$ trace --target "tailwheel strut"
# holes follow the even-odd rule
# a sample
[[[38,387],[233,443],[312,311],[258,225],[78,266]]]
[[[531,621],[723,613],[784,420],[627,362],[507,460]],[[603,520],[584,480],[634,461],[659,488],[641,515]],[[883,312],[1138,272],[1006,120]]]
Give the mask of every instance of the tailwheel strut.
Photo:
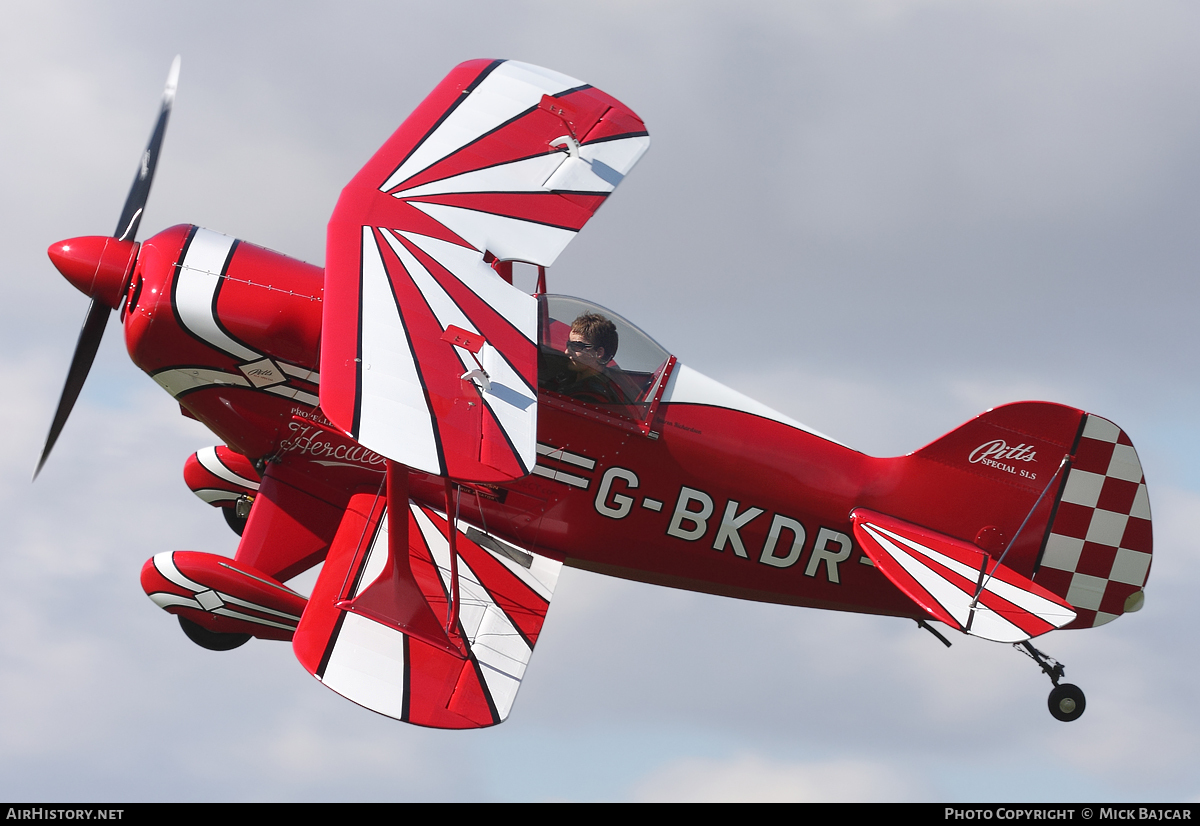
[[[1049,711],[1055,719],[1065,722],[1074,721],[1082,715],[1086,707],[1086,701],[1083,691],[1073,684],[1059,682],[1065,673],[1065,668],[1062,664],[1035,648],[1027,639],[1026,641],[1013,645],[1038,663],[1042,670],[1051,680],[1054,686],[1048,698]]]

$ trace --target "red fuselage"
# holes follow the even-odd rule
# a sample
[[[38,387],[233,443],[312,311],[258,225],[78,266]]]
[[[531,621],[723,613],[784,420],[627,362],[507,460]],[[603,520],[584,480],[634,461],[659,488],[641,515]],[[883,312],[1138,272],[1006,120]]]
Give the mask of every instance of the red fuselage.
[[[544,390],[539,396],[538,427],[539,458],[535,473],[504,486],[463,483],[459,517],[573,566],[634,580],[761,601],[916,617],[918,608],[875,569],[854,541],[849,514],[856,507],[874,508],[972,542],[989,533],[1012,538],[1050,474],[1048,469],[1014,452],[1005,459],[971,463],[970,472],[924,452],[888,460],[869,457],[772,416],[705,378],[706,386],[726,392],[729,403],[714,402],[714,391],[690,398],[674,378],[645,426]],[[286,471],[288,483],[337,509],[355,492],[379,489],[386,461],[331,426],[320,412],[318,394],[324,272],[320,268],[194,227],[177,225],[143,242],[123,308],[126,343],[133,361],[176,398],[185,414],[202,422],[233,450]],[[1008,553],[1007,566],[1031,576],[1047,514]],[[444,508],[444,480],[413,472],[410,495],[428,504]],[[302,559],[274,569],[289,572],[319,561],[307,548]],[[210,245],[208,264],[190,244]],[[238,559],[256,554],[254,549],[241,548]]]

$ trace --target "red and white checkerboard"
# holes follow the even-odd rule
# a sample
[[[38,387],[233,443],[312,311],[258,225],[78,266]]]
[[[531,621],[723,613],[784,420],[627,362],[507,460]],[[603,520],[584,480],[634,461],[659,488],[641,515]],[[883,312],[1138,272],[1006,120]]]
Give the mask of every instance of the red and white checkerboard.
[[[1152,555],[1152,534],[1149,501],[1141,465],[1131,441],[1118,426],[1100,416],[1088,415],[1052,524],[1035,582],[1066,599],[1078,611],[1078,617],[1067,628],[1093,627],[1109,622],[1129,609],[1140,607],[1140,597],[1134,597],[1147,581]]]

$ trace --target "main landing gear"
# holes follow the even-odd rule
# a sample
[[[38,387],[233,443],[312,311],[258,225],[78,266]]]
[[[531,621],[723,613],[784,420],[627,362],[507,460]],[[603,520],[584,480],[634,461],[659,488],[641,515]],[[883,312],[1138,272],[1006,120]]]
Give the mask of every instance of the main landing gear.
[[[228,525],[238,536],[242,535],[248,519],[253,502],[253,497],[243,495],[237,499],[233,507],[222,507],[221,510]]]
[[[1049,712],[1055,719],[1065,722],[1073,721],[1082,716],[1086,707],[1086,701],[1083,691],[1073,684],[1059,682],[1066,670],[1063,665],[1032,646],[1028,640],[1013,646],[1033,659],[1049,677],[1054,685],[1048,699]]]
[[[179,623],[186,636],[192,641],[203,648],[214,651],[226,651],[234,649],[246,643],[251,638],[251,634],[227,633],[220,633],[211,631],[196,623],[181,616],[177,616]]]

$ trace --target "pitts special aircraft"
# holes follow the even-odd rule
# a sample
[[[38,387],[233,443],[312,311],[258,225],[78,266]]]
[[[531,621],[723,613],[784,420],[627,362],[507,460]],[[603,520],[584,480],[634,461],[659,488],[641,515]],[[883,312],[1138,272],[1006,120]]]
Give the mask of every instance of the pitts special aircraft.
[[[1152,553],[1151,514],[1140,461],[1126,433],[1102,417],[1056,404],[1029,401],[991,409],[914,454],[877,459],[852,450],[686,367],[632,323],[585,300],[547,294],[545,271],[645,152],[650,140],[642,120],[616,99],[575,79],[517,61],[475,60],[454,68],[345,187],[329,224],[325,270],[203,228],[178,225],[135,243],[174,96],[179,64],[172,66],[160,115],[113,237],[79,237],[52,245],[49,257],[92,301],[38,470],[50,453],[89,370],[110,312],[119,311],[131,359],[224,443],[198,451],[184,465],[185,482],[242,535],[234,558],[195,551],[160,552],[142,567],[142,587],[202,647],[224,651],[254,638],[290,641],[301,664],[328,688],[378,713],[423,726],[472,729],[502,722],[511,710],[563,564],[648,583],[766,602],[912,618],[950,645],[927,621],[1022,648],[1051,678],[1050,711],[1061,721],[1082,715],[1085,697],[1029,639],[1055,629],[1097,627],[1141,606]],[[513,262],[538,267],[537,290],[530,296],[512,284]],[[284,583],[323,562],[308,599]]]

